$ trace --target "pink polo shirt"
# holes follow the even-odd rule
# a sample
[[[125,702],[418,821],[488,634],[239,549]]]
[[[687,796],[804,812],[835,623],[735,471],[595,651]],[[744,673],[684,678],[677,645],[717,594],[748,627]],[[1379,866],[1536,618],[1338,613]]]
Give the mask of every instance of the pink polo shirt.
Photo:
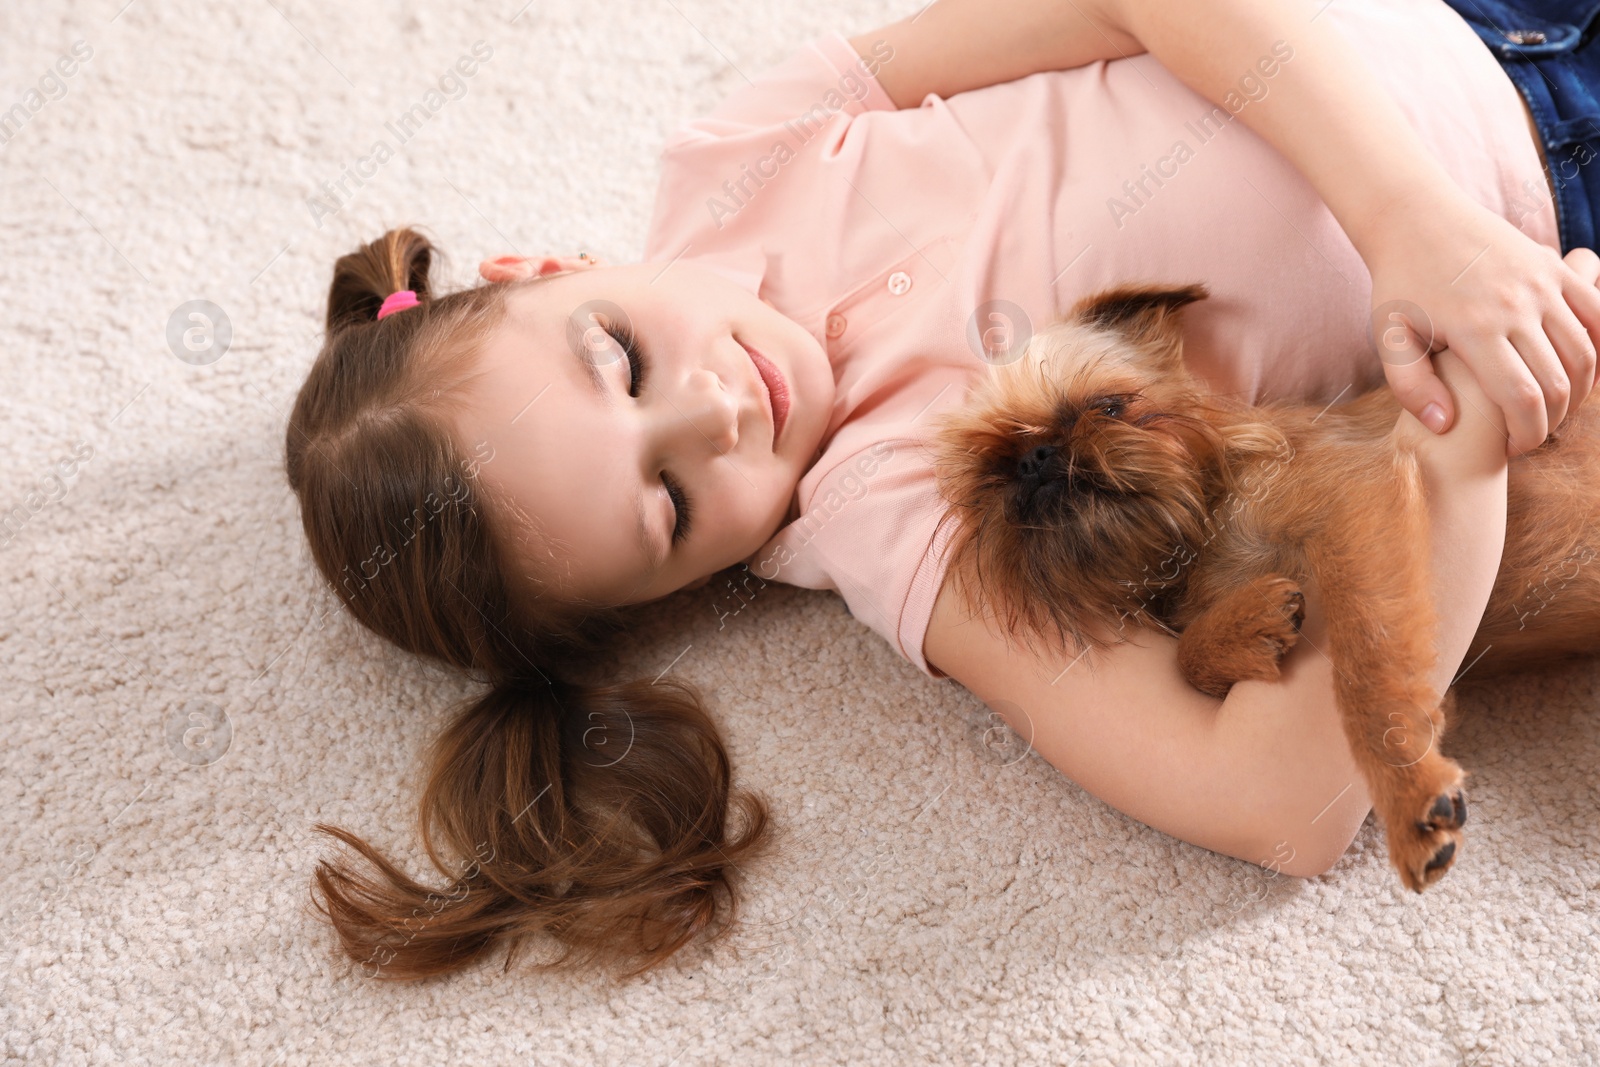
[[[898,110],[843,35],[829,32],[733,93],[707,116],[680,126],[666,142],[644,260],[693,259],[740,281],[811,331],[826,349],[838,383],[835,405],[816,460],[799,482],[785,527],[746,562],[761,578],[841,593],[853,617],[880,633],[921,671],[943,678],[923,657],[922,642],[945,569],[942,550],[952,524],[934,536],[944,508],[929,459],[934,414],[956,405],[991,364],[979,356],[1044,325],[1086,293],[1128,281],[1208,284],[1212,296],[1184,312],[1187,361],[1213,388],[1256,400],[1293,396],[1325,403],[1384,382],[1369,332],[1370,276],[1334,217],[1296,169],[1233,115],[1261,97],[1294,61],[1291,46],[1265,56],[1225,108],[1209,104],[1147,54],[1031,76]],[[1426,143],[1468,194],[1558,250],[1554,211],[1516,89],[1469,26],[1439,0],[1340,0],[1320,13],[1352,42]]]

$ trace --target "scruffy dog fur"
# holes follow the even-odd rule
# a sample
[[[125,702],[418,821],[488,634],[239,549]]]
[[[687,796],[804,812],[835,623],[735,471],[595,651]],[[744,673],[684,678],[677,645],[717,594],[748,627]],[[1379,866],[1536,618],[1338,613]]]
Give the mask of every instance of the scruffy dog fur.
[[[1280,658],[1298,641],[1305,603],[1300,584],[1311,576],[1323,602],[1343,728],[1386,832],[1391,860],[1406,887],[1419,892],[1446,874],[1457,855],[1466,818],[1465,771],[1439,749],[1455,693],[1437,694],[1426,676],[1437,660],[1430,576],[1430,527],[1420,466],[1410,446],[1391,433],[1402,410],[1387,386],[1332,407],[1286,401],[1254,406],[1210,393],[1182,364],[1181,308],[1208,295],[1203,285],[1127,286],[1089,296],[1033,338],[1019,361],[995,368],[959,410],[942,418],[935,447],[940,484],[955,522],[948,569],[973,602],[1017,633],[1051,640],[1058,649],[1104,649],[1123,640],[1130,623],[1177,634],[1179,666],[1194,687],[1221,698],[1236,680],[1278,678]],[[1589,404],[1534,451],[1509,461],[1507,539],[1491,600],[1466,658],[1474,677],[1536,667],[1600,650],[1600,502],[1600,437]]]

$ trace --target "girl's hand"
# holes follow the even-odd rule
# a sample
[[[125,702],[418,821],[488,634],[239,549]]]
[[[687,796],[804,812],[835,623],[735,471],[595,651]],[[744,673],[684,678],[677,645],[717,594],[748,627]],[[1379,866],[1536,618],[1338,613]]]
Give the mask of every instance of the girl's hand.
[[[1443,433],[1455,421],[1449,392],[1436,375],[1428,354],[1448,346],[1471,370],[1488,397],[1502,408],[1508,430],[1507,457],[1536,448],[1586,397],[1596,381],[1596,343],[1600,338],[1600,258],[1590,249],[1574,248],[1564,260],[1459,190],[1434,190],[1425,204],[1414,198],[1396,204],[1369,228],[1363,255],[1373,280],[1374,332],[1387,380],[1403,407],[1436,433]]]

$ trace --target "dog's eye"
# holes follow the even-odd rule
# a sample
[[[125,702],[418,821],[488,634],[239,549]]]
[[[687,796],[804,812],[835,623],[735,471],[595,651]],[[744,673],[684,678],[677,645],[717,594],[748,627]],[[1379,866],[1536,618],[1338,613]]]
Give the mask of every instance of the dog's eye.
[[[1099,409],[1100,413],[1108,417],[1115,418],[1120,417],[1123,407],[1120,401],[1111,400],[1102,404]]]

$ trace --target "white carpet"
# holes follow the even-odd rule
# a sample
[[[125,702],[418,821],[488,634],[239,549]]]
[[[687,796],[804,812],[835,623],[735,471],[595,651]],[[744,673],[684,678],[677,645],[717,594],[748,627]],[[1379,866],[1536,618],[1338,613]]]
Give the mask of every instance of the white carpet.
[[[365,981],[306,906],[320,820],[348,826],[424,873],[413,825],[419,749],[470,685],[380,645],[316,593],[281,459],[285,412],[312,358],[332,259],[397,223],[429,225],[464,282],[482,254],[590,251],[619,262],[638,257],[654,187],[655,152],[668,130],[827,28],[856,33],[909,13],[914,4],[825,0],[758,7],[733,0],[496,3],[131,0],[60,0],[0,7],[0,109],[24,102],[27,119],[0,150],[1,513],[22,506],[26,522],[0,549],[0,818],[1,1046],[7,1061],[53,1064],[425,1064],[1240,1063],[1572,1064],[1600,1062],[1600,717],[1593,664],[1467,693],[1449,748],[1473,772],[1469,847],[1446,880],[1420,898],[1401,890],[1372,821],[1334,872],[1311,882],[1279,877],[1161,835],[1106,807],[1032,755],[1009,767],[983,754],[978,703],[957,686],[928,682],[828,594],[771,586],[719,633],[712,589],[683,594],[652,613],[626,658],[637,675],[674,671],[705,688],[729,735],[740,781],[769,795],[786,843],[747,871],[748,928],[633,984],[500,973],[498,963],[412,987]],[[479,39],[494,55],[399,153],[316,218],[309,204]],[[232,347],[212,364],[180,362],[164,336],[175,308],[201,298],[226,311]],[[58,84],[46,76],[80,38],[93,54]],[[213,706],[231,727],[171,743]]]

